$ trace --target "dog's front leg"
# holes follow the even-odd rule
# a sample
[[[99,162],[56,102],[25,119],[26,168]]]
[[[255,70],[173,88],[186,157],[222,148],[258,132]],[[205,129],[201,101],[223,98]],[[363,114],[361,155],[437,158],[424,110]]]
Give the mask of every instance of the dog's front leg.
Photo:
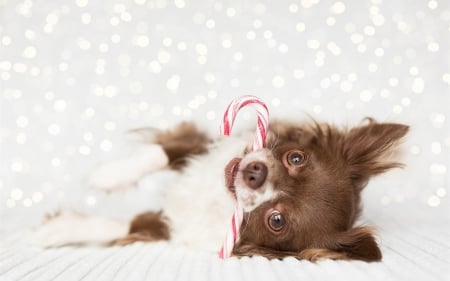
[[[162,146],[158,144],[138,144],[138,148],[127,158],[117,160],[112,162],[106,163],[97,168],[90,176],[88,180],[88,185],[91,187],[103,190],[110,191],[122,189],[134,186],[141,178],[147,174],[161,169],[168,166],[169,160]]]

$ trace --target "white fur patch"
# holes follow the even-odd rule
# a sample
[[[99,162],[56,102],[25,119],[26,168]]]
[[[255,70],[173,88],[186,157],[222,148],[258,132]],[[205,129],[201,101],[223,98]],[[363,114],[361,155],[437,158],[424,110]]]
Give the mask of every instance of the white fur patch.
[[[107,163],[99,167],[93,172],[88,180],[89,186],[99,189],[111,191],[126,188],[135,185],[140,178],[149,173],[163,168],[168,165],[169,160],[166,154],[160,145],[156,144],[148,144],[144,145],[141,145],[130,157]]]
[[[235,208],[236,202],[232,195],[225,186],[224,169],[228,162],[235,157],[241,157],[245,147],[248,142],[238,138],[228,137],[218,141],[212,149],[206,154],[196,158],[191,161],[184,171],[179,181],[169,190],[163,207],[163,211],[168,217],[171,223],[171,240],[189,247],[201,250],[215,251],[219,251],[229,226]]]
[[[128,232],[128,224],[109,219],[97,217],[89,217],[74,212],[66,211],[49,219],[38,227],[34,229],[32,237],[34,243],[44,247],[54,247],[75,244],[105,244],[119,238],[125,237]]]

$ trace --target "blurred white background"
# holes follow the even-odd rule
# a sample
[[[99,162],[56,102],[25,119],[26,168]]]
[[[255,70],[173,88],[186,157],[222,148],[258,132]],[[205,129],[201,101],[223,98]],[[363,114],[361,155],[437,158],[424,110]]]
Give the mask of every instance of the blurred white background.
[[[133,207],[138,199],[126,193],[109,195],[87,189],[85,178],[96,165],[121,155],[124,147],[123,134],[128,129],[143,126],[167,128],[182,120],[193,120],[217,134],[223,110],[232,98],[245,94],[257,95],[267,102],[272,116],[303,120],[310,115],[320,121],[328,121],[344,126],[358,123],[367,115],[382,121],[407,123],[412,127],[405,145],[406,168],[372,181],[364,195],[367,217],[375,220],[378,215],[397,217],[409,216],[448,221],[450,178],[450,2],[441,0],[394,1],[380,0],[353,1],[299,0],[286,1],[126,0],[99,1],[95,0],[23,1],[0,0],[0,217],[2,231],[8,231],[17,226],[28,226],[37,223],[44,213],[60,207],[75,207],[84,211],[99,212],[103,209],[119,213]],[[252,126],[252,111],[241,114],[237,123]]]

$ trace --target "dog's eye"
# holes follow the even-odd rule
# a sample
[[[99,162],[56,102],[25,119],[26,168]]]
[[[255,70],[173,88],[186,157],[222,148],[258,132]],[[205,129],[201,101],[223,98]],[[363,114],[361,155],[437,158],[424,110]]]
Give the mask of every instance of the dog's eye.
[[[281,213],[275,210],[276,211],[273,211],[269,217],[268,222],[268,224],[272,231],[277,232],[281,231],[283,228],[285,224],[285,221]]]
[[[303,151],[295,150],[296,151],[292,151],[287,154],[287,161],[290,166],[302,166],[306,159],[306,155]]]

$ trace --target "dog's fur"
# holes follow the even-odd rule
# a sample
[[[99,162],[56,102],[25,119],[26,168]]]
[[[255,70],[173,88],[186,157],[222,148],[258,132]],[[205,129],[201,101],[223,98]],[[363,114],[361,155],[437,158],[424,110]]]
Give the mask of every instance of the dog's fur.
[[[161,211],[144,213],[135,217],[128,226],[101,218],[93,218],[66,212],[50,219],[35,231],[37,239],[47,246],[55,246],[77,243],[97,243],[123,245],[138,241],[150,241],[168,240],[198,249],[219,250],[225,234],[237,199],[245,211],[239,239],[233,250],[234,256],[247,256],[260,255],[270,258],[282,258],[288,256],[314,261],[327,258],[334,259],[354,259],[366,261],[380,261],[382,256],[374,236],[374,228],[366,226],[353,226],[361,211],[360,194],[370,178],[393,168],[403,166],[394,159],[397,145],[408,130],[408,126],[391,123],[378,123],[368,118],[364,124],[348,129],[341,129],[329,124],[310,123],[304,124],[276,121],[271,124],[264,149],[249,153],[249,134],[213,140],[191,123],[184,123],[170,131],[162,132],[146,129],[135,130],[135,134],[143,136],[152,152],[157,147],[162,148],[164,161],[154,159],[158,164],[150,169],[147,162],[132,161],[128,159],[100,169],[102,175],[110,175],[115,181],[103,181],[97,176],[92,176],[91,185],[105,189],[115,188],[131,184],[144,174],[164,167],[180,171],[180,177],[168,191]],[[132,169],[142,172],[133,176],[121,175]],[[83,233],[64,232],[64,228],[76,229]],[[128,167],[131,162],[137,167]],[[98,234],[95,229],[103,229]]]

